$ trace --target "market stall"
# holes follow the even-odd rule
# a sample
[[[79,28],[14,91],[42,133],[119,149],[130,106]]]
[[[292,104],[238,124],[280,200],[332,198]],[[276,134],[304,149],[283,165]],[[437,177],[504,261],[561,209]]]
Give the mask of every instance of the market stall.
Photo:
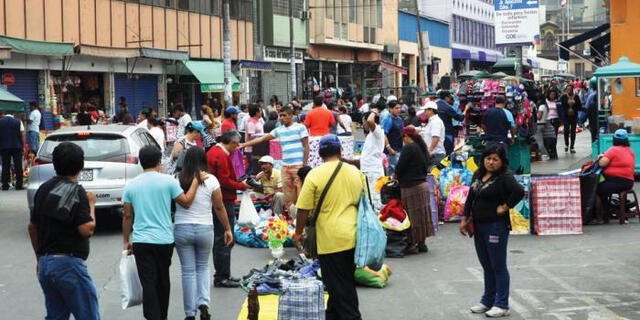
[[[632,62],[626,57],[622,56],[617,63],[597,69],[594,75],[596,77],[598,88],[598,115],[599,119],[598,124],[600,133],[597,140],[593,143],[592,150],[592,155],[594,159],[612,146],[613,136],[613,132],[618,129],[623,128],[630,132],[629,139],[631,147],[635,154],[640,154],[640,119],[636,111],[639,106],[620,105],[612,104],[611,95],[624,93],[624,91],[633,90],[636,97],[640,96],[640,64]],[[635,171],[636,175],[640,173],[640,158],[636,158]],[[633,79],[636,81],[624,81],[627,79]]]
[[[7,90],[0,87],[0,111],[9,112],[13,112],[24,113],[26,105],[24,101]]]

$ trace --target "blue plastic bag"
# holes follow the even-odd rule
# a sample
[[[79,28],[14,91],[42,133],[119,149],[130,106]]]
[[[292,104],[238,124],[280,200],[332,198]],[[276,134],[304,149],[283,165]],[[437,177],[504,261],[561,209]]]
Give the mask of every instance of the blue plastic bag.
[[[375,270],[379,270],[382,266],[387,242],[386,234],[375,213],[367,197],[365,191],[361,196],[358,209],[356,237],[355,262],[356,266],[361,267],[366,266]]]

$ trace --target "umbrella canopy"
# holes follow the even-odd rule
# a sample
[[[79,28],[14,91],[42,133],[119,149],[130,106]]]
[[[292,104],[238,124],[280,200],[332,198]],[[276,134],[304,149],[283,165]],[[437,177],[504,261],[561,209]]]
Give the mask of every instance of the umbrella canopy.
[[[577,77],[573,74],[567,73],[561,73],[559,74],[554,75],[554,78],[574,79]]]
[[[474,77],[474,79],[480,80],[481,79],[490,79],[492,78],[492,74],[488,72],[483,70],[484,71],[481,71],[477,74]]]
[[[457,77],[461,79],[463,78],[470,79],[476,76],[476,75],[481,72],[477,70],[473,70],[462,73]]]
[[[7,90],[3,88],[0,88],[0,110],[7,112],[24,112],[26,105],[24,101]]]
[[[594,74],[595,77],[640,77],[640,64],[634,63],[630,61],[627,57],[624,56],[619,59],[617,63],[604,67],[598,68]]]
[[[492,79],[502,79],[508,76],[506,73],[502,72],[495,72],[497,73],[493,73],[491,76]]]

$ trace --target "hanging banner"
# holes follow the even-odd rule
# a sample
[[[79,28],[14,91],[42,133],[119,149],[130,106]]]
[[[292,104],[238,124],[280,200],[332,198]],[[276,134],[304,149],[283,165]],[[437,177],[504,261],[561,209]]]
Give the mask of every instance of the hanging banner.
[[[495,21],[495,43],[498,45],[528,45],[535,44],[536,37],[539,37],[539,4],[538,0],[495,0]]]

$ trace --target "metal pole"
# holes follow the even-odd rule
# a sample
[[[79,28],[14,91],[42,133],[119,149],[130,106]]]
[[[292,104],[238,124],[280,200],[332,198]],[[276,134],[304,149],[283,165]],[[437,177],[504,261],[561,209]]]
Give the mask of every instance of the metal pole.
[[[289,0],[289,15],[290,49],[290,80],[291,86],[290,90],[291,94],[290,101],[297,95],[296,75],[295,55],[294,40],[294,32],[293,9],[293,0]]]
[[[425,88],[429,87],[428,71],[427,58],[425,54],[424,45],[422,37],[422,31],[420,17],[418,0],[414,0],[415,8],[416,21],[418,30],[417,37],[418,37],[420,62],[420,68],[422,69]]]
[[[230,22],[230,7],[229,0],[223,0],[223,52],[224,74],[224,97],[225,107],[232,105],[232,94],[231,71],[231,45]]]

